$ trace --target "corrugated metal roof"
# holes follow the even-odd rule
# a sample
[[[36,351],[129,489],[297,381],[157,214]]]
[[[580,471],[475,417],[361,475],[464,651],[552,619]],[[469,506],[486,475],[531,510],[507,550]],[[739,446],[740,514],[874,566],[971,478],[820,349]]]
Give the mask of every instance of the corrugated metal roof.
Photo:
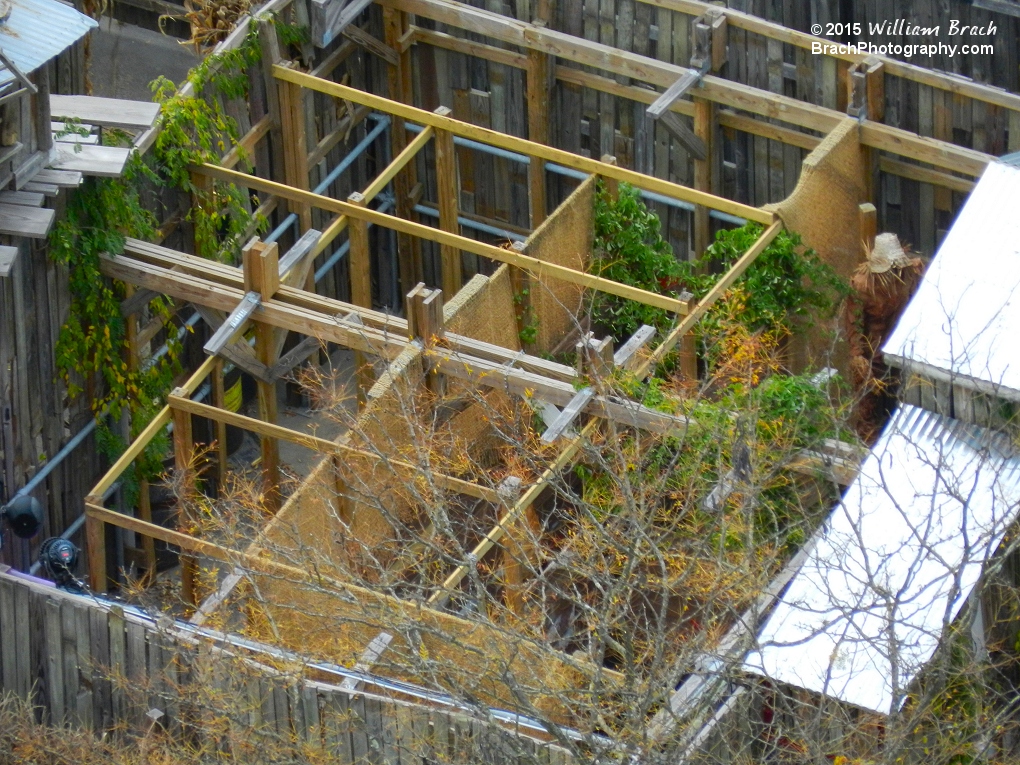
[[[1020,330],[1020,169],[993,161],[986,169],[944,241],[921,284],[883,348],[888,362],[909,367],[912,361],[943,372],[960,382],[1009,398],[1020,399],[1020,357],[1016,352],[1016,339]]]
[[[6,22],[0,23],[0,49],[25,74],[35,71],[43,64],[61,53],[80,39],[91,29],[97,26],[97,22],[69,6],[55,0],[11,0],[12,10]],[[4,67],[0,74],[0,87],[13,81],[16,77]]]
[[[759,636],[759,648],[745,659],[746,670],[886,714],[934,654],[945,623],[956,618],[979,577],[983,564],[999,546],[1004,532],[1020,511],[1020,463],[1005,437],[911,406],[903,406],[895,415],[843,499],[828,520],[825,532],[792,581]]]

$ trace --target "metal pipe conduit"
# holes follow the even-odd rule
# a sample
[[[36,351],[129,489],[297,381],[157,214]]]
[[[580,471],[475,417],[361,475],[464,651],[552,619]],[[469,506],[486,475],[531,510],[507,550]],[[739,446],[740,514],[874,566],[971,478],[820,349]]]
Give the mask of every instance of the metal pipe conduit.
[[[529,156],[458,136],[454,136],[454,144],[527,165],[532,161]],[[642,189],[638,192],[645,199],[663,204],[690,212],[694,211],[695,205],[686,201],[674,199],[660,194]],[[550,162],[546,162],[546,169],[557,174],[581,180],[587,179],[590,174]],[[724,222],[740,226],[747,223],[746,219],[716,210],[709,210],[710,216]],[[408,131],[418,134],[424,130],[421,126],[410,123],[404,123]]]

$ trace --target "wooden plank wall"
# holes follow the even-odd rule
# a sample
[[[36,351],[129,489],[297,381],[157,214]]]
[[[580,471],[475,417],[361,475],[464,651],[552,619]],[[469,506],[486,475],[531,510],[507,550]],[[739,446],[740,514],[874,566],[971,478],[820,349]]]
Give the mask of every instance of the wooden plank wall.
[[[20,253],[10,277],[0,279],[0,422],[5,408],[11,409],[11,472],[5,470],[7,455],[0,456],[0,473],[8,498],[26,484],[46,460],[54,456],[72,436],[81,431],[91,419],[89,404],[83,397],[68,403],[64,386],[57,378],[54,349],[70,305],[67,268],[51,261],[45,240],[33,240],[2,235],[0,243],[18,247]],[[41,539],[60,533],[81,513],[85,494],[100,469],[90,438],[56,468],[34,494],[46,510],[43,532],[30,543],[7,534],[0,560],[27,568]],[[52,93],[75,94],[84,92],[84,50],[80,43],[49,63]],[[59,218],[65,200],[63,195],[54,200]],[[0,453],[8,446],[0,443]]]
[[[76,596],[0,573],[0,688],[33,700],[46,724],[79,726],[103,734],[142,736],[150,729],[149,710],[162,711],[158,725],[192,745],[214,744],[218,747],[237,747],[239,757],[291,753],[295,762],[314,760],[326,753],[341,762],[379,765],[430,762],[481,762],[511,765],[519,763],[559,765],[570,761],[564,749],[528,738],[449,708],[423,706],[292,677],[221,651],[199,637],[188,636],[85,596]]]
[[[693,162],[684,149],[660,127],[647,123],[642,104],[559,80],[551,93],[553,144],[594,158],[613,153],[622,165],[690,185],[693,181]],[[456,117],[514,132],[524,128],[523,70],[420,44],[415,47],[418,103],[430,109],[441,103],[453,107]],[[885,75],[885,123],[996,155],[1020,149],[1020,114],[895,76]],[[694,16],[632,0],[560,0],[554,3],[550,26],[560,31],[687,67],[691,54],[690,32]],[[729,24],[729,60],[721,74],[729,79],[834,109],[846,110],[845,64]],[[782,200],[793,190],[807,149],[727,127],[718,130],[714,191],[754,206]],[[882,171],[877,191],[881,230],[891,230],[928,256],[951,224],[965,194]],[[501,161],[475,153],[461,152],[464,206],[511,223],[526,224],[526,212],[513,202],[524,185]],[[946,68],[1000,86],[1017,89],[1017,20],[997,14],[996,54],[930,61],[913,58],[912,63]],[[775,0],[732,0],[731,5],[807,32],[817,17],[836,13],[818,9],[827,3],[782,3]],[[690,238],[690,213],[653,204],[675,248],[683,253]],[[533,22],[538,4],[528,1],[471,0],[473,5]],[[890,0],[860,0],[854,18],[901,18]],[[948,18],[985,24],[991,15],[952,0]],[[562,200],[577,182],[550,174],[550,198],[553,204]],[[470,39],[498,46],[498,42],[469,34]],[[464,36],[455,29],[441,28],[444,32]],[[618,85],[629,85],[625,78],[615,78]]]

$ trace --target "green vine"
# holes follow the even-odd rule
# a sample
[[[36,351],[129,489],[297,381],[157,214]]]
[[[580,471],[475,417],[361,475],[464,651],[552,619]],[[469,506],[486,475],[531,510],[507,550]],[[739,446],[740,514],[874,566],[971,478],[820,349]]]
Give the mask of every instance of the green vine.
[[[142,204],[139,181],[150,173],[139,158],[132,155],[121,178],[89,178],[69,200],[66,214],[57,222],[50,236],[50,257],[69,268],[70,314],[60,333],[55,350],[58,372],[73,399],[87,388],[100,425],[98,442],[104,455],[112,456],[123,450],[125,444],[108,429],[101,415],[107,409],[113,421],[130,413],[136,434],[161,406],[163,396],[179,369],[179,344],[171,338],[167,353],[159,360],[143,369],[132,369],[127,360],[128,345],[126,323],[119,309],[123,290],[104,278],[99,267],[101,254],[122,252],[126,237],[154,238],[156,220]],[[162,297],[151,300],[149,310],[171,328],[169,306]]]
[[[148,313],[154,319],[163,319],[168,348],[162,357],[137,369],[130,368],[127,324],[122,314],[123,287],[104,278],[100,269],[101,254],[122,252],[127,237],[156,241],[157,220],[142,202],[145,185],[176,189],[191,195],[193,202],[186,218],[194,225],[197,255],[232,262],[239,255],[242,237],[252,229],[265,230],[265,218],[254,219],[251,210],[259,202],[231,184],[194,182],[190,167],[218,161],[239,139],[238,124],[223,111],[222,100],[248,98],[249,70],[260,63],[261,49],[255,22],[238,48],[205,58],[188,76],[192,94],[183,96],[175,85],[162,76],[151,84],[155,100],[161,104],[158,136],[146,160],[133,153],[121,178],[90,178],[69,200],[67,210],[50,235],[50,252],[55,261],[68,266],[71,301],[69,315],[56,345],[57,369],[72,398],[87,392],[100,424],[96,438],[100,451],[111,460],[127,446],[108,426],[102,414],[107,411],[113,421],[130,414],[132,438],[155,416],[180,369],[181,348],[169,303],[160,296],[148,302]],[[167,444],[158,437],[141,460],[141,475],[158,475]],[[308,30],[275,23],[282,45],[302,44],[308,37]],[[65,128],[68,134],[82,132],[73,122]],[[239,151],[242,165],[248,159]]]

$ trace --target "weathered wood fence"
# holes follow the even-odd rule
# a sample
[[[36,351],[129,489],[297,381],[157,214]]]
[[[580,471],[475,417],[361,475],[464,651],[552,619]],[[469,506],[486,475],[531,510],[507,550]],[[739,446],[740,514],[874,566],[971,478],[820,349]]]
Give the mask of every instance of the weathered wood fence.
[[[533,763],[555,765],[570,761],[566,750],[517,733],[495,723],[447,708],[425,706],[310,680],[288,662],[274,660],[272,668],[252,654],[244,656],[165,619],[162,625],[113,605],[0,573],[0,680],[4,689],[33,700],[45,722],[137,737],[151,734],[155,726],[192,745],[213,744],[260,761],[288,755],[298,762],[324,755],[341,763],[370,763],[382,765],[429,762]]]

